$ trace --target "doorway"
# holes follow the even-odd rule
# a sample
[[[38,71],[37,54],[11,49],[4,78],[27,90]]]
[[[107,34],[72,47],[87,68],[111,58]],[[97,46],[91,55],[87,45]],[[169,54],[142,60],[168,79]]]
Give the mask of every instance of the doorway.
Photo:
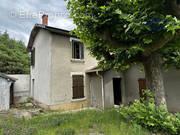
[[[116,105],[120,105],[122,103],[122,99],[121,86],[121,78],[113,78],[113,85],[114,99],[114,104]]]
[[[31,95],[34,99],[34,87],[35,79],[32,79],[32,95]]]
[[[10,88],[10,105],[13,105],[14,103],[14,83],[11,83]]]

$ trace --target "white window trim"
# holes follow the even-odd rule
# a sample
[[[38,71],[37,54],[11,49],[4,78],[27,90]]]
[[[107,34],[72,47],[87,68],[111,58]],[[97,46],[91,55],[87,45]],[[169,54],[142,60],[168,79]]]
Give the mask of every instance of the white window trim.
[[[84,83],[83,81],[84,85],[84,98],[74,99],[73,98],[73,86],[72,88],[73,84],[73,82],[71,79],[71,89],[72,95],[71,99],[72,97],[71,101],[73,102],[77,102],[84,101],[87,99],[85,95],[86,95],[85,90],[85,72],[71,72],[71,78],[72,80],[72,76],[75,75],[83,75],[84,79]]]
[[[83,75],[85,78],[85,72],[71,72],[71,77],[74,75]]]
[[[77,41],[81,42],[80,41],[80,39],[78,38],[70,37],[70,42],[72,42],[72,40]]]
[[[71,99],[72,102],[76,102],[85,101],[86,99],[86,97],[78,99]]]
[[[72,57],[71,62],[78,63],[84,63],[86,61],[83,59],[73,59]]]

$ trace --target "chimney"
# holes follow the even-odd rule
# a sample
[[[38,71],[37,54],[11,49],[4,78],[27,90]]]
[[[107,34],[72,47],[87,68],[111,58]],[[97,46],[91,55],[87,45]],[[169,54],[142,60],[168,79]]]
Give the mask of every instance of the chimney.
[[[48,15],[44,14],[42,17],[42,24],[47,25],[48,25]]]

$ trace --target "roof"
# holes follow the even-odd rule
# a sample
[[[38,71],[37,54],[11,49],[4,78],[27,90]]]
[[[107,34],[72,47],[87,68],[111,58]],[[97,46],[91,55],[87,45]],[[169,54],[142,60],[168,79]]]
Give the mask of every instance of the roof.
[[[11,77],[10,77],[5,74],[0,72],[0,77],[12,82],[15,82],[17,79],[18,81],[18,79]]]
[[[74,37],[78,37],[74,34],[72,34],[71,36],[70,31],[61,29],[54,27],[49,26],[42,24],[35,24],[35,25],[31,32],[27,48],[28,51],[31,51],[34,41],[40,29],[43,29],[48,31],[52,33],[54,33],[60,35],[68,36],[71,37],[69,36]]]
[[[101,69],[97,66],[94,67],[85,71],[87,73],[100,72],[104,72],[110,69]]]

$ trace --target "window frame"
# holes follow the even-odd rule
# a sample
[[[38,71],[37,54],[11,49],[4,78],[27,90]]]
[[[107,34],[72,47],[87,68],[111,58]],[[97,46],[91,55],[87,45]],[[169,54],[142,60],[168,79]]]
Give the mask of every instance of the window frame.
[[[83,61],[84,59],[84,43],[80,42],[80,39],[74,38],[70,38],[71,45],[72,51],[72,60],[79,60]],[[79,51],[80,49],[79,54],[79,58],[76,58],[75,55],[75,47],[74,42],[79,43]]]

